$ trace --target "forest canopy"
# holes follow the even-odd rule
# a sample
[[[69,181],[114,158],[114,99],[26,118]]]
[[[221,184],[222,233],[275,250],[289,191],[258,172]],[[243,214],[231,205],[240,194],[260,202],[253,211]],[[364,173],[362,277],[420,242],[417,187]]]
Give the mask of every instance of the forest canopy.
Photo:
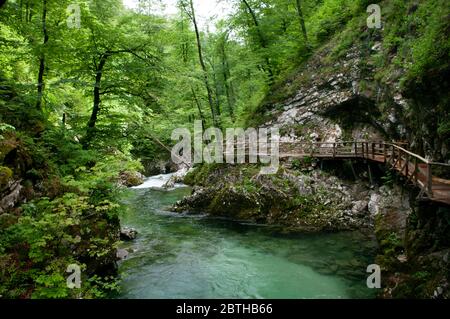
[[[393,74],[401,74],[401,84],[408,90],[417,83],[427,84],[426,75],[436,74],[448,68],[449,55],[447,0],[425,1],[418,10],[415,1],[331,0],[224,0],[232,6],[230,13],[214,21],[214,27],[206,28],[200,24],[195,0],[176,0],[176,14],[167,16],[148,10],[158,0],[138,0],[138,8],[129,8],[120,0],[1,0],[0,5],[0,190],[5,199],[5,207],[0,206],[0,296],[28,298],[106,297],[105,291],[118,288],[107,266],[115,257],[123,191],[117,184],[125,177],[139,182],[136,172],[151,174],[153,162],[171,157],[164,145],[172,146],[171,133],[174,128],[192,126],[195,121],[201,121],[204,127],[243,127],[262,125],[266,111],[283,107],[280,103],[293,95],[300,85],[296,77],[315,53],[331,43],[333,48],[326,57],[330,65],[356,43],[368,52],[382,32],[384,49],[376,54],[377,79],[384,82]],[[78,295],[66,287],[65,276],[66,264],[81,262],[88,283]],[[367,29],[367,6],[373,3],[382,3],[386,22],[381,31]],[[448,104],[436,105],[436,116],[439,120],[436,130],[441,138],[448,138],[450,130]],[[417,112],[416,122],[420,123],[426,115]]]

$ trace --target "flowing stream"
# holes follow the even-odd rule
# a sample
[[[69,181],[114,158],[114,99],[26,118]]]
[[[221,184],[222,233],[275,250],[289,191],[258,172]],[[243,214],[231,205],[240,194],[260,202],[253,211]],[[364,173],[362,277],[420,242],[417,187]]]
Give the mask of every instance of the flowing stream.
[[[127,260],[120,262],[121,288],[118,298],[181,298],[185,299],[200,298],[374,298],[376,291],[366,287],[367,266],[374,263],[375,242],[358,233],[350,233],[303,235],[295,235],[283,234],[282,230],[275,227],[262,226],[211,218],[204,216],[186,216],[170,212],[170,206],[190,193],[190,188],[177,185],[171,190],[164,190],[160,188],[171,175],[162,175],[149,178],[143,185],[132,189],[127,202],[130,211],[122,218],[122,225],[136,228],[139,232],[138,238],[132,242],[125,243],[123,247],[131,251]]]

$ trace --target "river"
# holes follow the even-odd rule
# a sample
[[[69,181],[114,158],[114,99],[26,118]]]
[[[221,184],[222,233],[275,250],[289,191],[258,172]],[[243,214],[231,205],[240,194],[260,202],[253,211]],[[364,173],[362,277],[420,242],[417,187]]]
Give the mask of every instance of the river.
[[[173,190],[164,190],[159,187],[169,178],[168,174],[149,178],[143,185],[131,190],[126,202],[129,208],[128,212],[122,217],[122,224],[136,228],[139,232],[138,238],[132,242],[125,243],[123,247],[132,251],[127,260],[120,262],[121,288],[118,298],[136,298],[140,299],[179,298],[186,299],[203,298],[374,298],[376,291],[366,287],[367,266],[374,263],[375,242],[356,232],[304,235],[283,234],[282,230],[275,227],[248,224],[202,216],[188,216],[169,212],[171,205],[190,193],[190,188],[177,185]]]

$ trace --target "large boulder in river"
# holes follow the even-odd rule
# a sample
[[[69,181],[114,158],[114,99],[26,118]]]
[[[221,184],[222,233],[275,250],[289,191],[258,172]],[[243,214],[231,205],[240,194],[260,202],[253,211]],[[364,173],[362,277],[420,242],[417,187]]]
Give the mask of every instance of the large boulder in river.
[[[120,232],[120,236],[121,240],[129,241],[132,240],[136,239],[138,233],[136,229],[128,227],[124,227]]]
[[[287,230],[308,232],[350,230],[368,228],[372,225],[372,217],[367,211],[367,198],[363,201],[370,187],[356,187],[347,181],[342,180],[318,170],[306,173],[281,167],[278,173],[273,175],[259,175],[259,167],[252,165],[239,166],[218,165],[204,165],[197,168],[186,176],[185,183],[189,184],[194,186],[192,195],[180,201],[173,207],[174,211],[184,213],[205,213],[211,215],[266,224],[279,225]]]
[[[146,177],[142,174],[138,172],[135,172],[125,171],[120,173],[119,178],[118,184],[121,186],[128,187],[132,187],[140,185],[144,182],[145,178]]]
[[[172,175],[169,179],[163,186],[163,188],[169,189],[174,187],[176,183],[183,183],[185,177],[189,172],[192,169],[184,165],[184,167],[183,167]]]
[[[117,260],[122,261],[128,259],[129,255],[129,254],[128,250],[124,249],[118,249],[116,254]]]

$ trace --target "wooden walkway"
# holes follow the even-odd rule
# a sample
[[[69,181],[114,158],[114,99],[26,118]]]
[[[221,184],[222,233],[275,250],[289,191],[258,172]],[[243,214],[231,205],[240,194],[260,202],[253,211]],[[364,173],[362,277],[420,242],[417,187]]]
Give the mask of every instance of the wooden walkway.
[[[432,162],[418,155],[411,152],[396,144],[384,142],[353,141],[349,142],[279,142],[279,158],[313,158],[333,160],[360,159],[371,161],[384,164],[404,177],[407,184],[412,184],[420,189],[419,199],[425,199],[450,205],[450,180],[438,177],[432,172],[437,172],[441,174],[445,172],[446,176],[450,176],[450,164],[438,163]],[[254,156],[256,155],[261,156],[268,155],[260,153],[254,149],[252,150],[245,144],[245,154]],[[242,143],[235,143],[235,149],[242,145]],[[228,155],[227,150],[224,154]]]
[[[426,198],[433,201],[450,205],[450,180],[436,177],[432,174],[434,170],[442,172],[443,171],[450,173],[450,164],[436,163],[428,160],[418,155],[413,153],[398,145],[391,143],[381,142],[354,141],[350,142],[321,142],[315,143],[293,142],[280,142],[280,158],[302,158],[337,159],[363,159],[385,164],[391,169],[396,171],[406,179],[406,183],[410,183],[419,188],[420,192],[419,198]]]

